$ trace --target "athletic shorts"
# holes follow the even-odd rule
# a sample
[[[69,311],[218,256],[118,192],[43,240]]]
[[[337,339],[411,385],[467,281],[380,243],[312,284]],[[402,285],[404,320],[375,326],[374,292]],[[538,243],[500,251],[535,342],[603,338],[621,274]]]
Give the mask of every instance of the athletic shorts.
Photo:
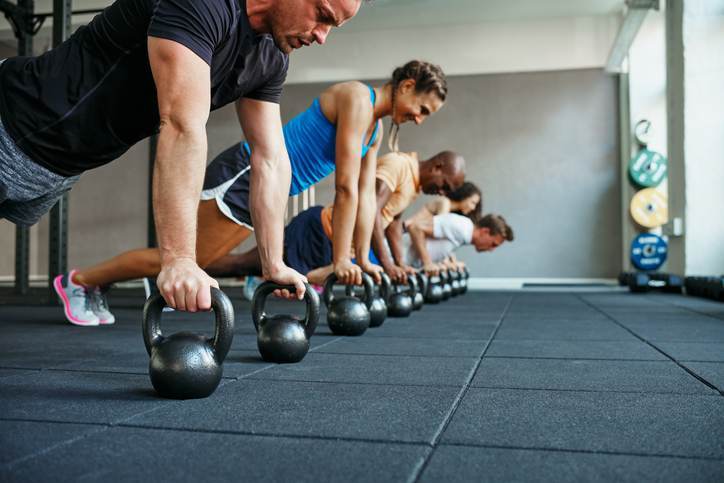
[[[38,222],[40,218],[52,208],[60,197],[70,189],[80,176],[65,177],[55,173],[34,162],[18,148],[15,142],[6,131],[0,119],[0,219],[6,219],[18,225],[30,226]]]
[[[253,230],[249,204],[250,172],[250,156],[242,147],[241,142],[229,148],[216,157],[206,168],[203,190],[201,194],[201,200],[215,200],[220,211],[227,217],[236,223]]]
[[[285,263],[292,268],[302,274],[306,274],[312,270],[332,263],[332,243],[324,231],[321,220],[322,206],[313,206],[301,212],[291,220],[285,229],[284,238],[284,245]]]

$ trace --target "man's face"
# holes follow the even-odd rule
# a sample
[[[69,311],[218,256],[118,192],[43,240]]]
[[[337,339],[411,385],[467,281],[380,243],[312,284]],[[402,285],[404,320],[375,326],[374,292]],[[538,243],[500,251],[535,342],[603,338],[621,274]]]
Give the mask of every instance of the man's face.
[[[271,33],[278,48],[287,54],[294,50],[314,43],[323,44],[332,27],[338,27],[354,16],[360,8],[361,0],[276,0],[269,14],[269,23]]]
[[[488,228],[475,228],[473,236],[473,244],[477,252],[491,252],[505,241],[502,234],[495,235],[491,235]]]
[[[433,169],[421,176],[421,188],[424,194],[446,196],[460,187],[465,182],[465,176],[464,172],[448,173],[440,167],[436,166]]]

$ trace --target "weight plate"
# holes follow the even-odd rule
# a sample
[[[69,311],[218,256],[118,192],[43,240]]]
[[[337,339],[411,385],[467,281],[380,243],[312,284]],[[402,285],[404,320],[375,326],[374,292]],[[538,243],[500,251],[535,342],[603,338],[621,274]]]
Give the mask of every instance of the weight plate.
[[[650,150],[647,148],[642,148],[629,162],[629,175],[633,183],[641,187],[645,188],[658,186],[667,176],[667,159],[661,154],[655,151]]]
[[[632,199],[630,205],[630,213],[635,222],[644,227],[648,228],[652,228],[660,226],[667,222],[668,218],[667,196],[653,188],[647,188],[637,192]]]
[[[633,239],[631,246],[631,261],[636,268],[642,270],[656,270],[662,266],[667,257],[668,246],[666,241],[660,236],[653,234],[640,234]]]

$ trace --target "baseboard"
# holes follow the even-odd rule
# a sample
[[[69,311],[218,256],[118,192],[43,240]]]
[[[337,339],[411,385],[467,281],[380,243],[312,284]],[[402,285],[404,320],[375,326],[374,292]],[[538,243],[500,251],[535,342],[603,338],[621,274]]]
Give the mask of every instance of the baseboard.
[[[529,289],[548,289],[563,288],[567,289],[574,288],[584,288],[588,289],[603,288],[609,289],[610,287],[618,285],[617,280],[612,278],[497,278],[471,277],[468,281],[468,288],[471,290],[519,290],[524,288]]]

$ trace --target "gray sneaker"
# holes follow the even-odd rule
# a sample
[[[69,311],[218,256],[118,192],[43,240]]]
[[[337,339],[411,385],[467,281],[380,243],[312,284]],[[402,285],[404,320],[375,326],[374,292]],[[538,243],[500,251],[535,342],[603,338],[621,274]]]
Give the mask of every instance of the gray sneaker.
[[[75,269],[69,273],[64,275],[58,275],[54,280],[53,286],[63,305],[66,318],[70,323],[80,326],[98,326],[100,322],[98,317],[94,313],[91,307],[91,298],[89,295],[89,290],[84,286],[73,283],[71,278],[75,271]]]
[[[100,287],[88,288],[90,299],[90,307],[94,314],[98,317],[100,325],[110,325],[115,323],[115,317],[110,311],[105,293],[106,291],[101,289]]]

